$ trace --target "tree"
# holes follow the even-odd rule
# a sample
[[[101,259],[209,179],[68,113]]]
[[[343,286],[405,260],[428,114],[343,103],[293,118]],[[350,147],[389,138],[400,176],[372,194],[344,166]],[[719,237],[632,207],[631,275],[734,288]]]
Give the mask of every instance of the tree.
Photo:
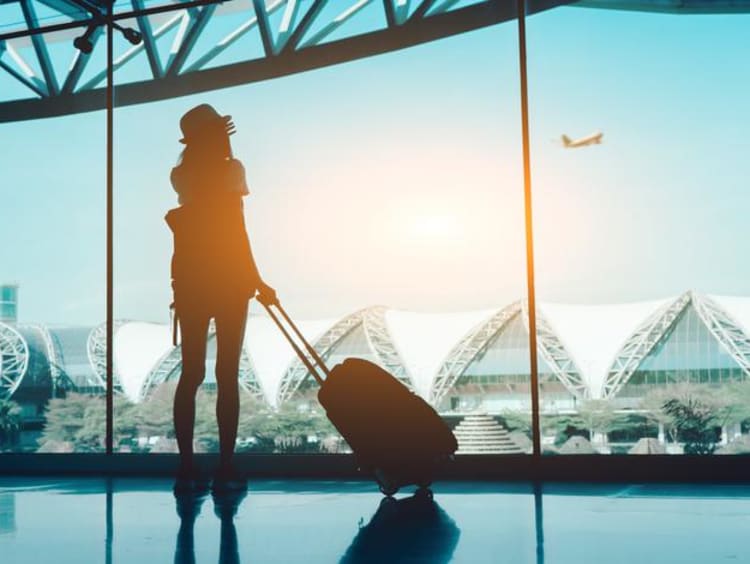
[[[330,438],[338,436],[336,430],[320,408],[308,408],[302,405],[285,404],[274,411],[255,399],[247,396],[241,410],[238,437],[253,440],[252,444],[245,446],[240,450],[272,452],[318,452],[326,448]]]
[[[637,412],[620,413],[609,429],[608,435],[611,442],[624,442],[633,443],[642,438],[656,438],[658,435],[658,427],[653,420],[641,413]]]
[[[290,404],[284,404],[266,422],[271,424],[266,427],[266,431],[271,433],[277,452],[316,452],[320,450],[320,438],[337,433],[320,409],[305,409],[304,407]],[[314,437],[315,441],[311,443],[307,438]]]
[[[238,429],[238,438],[244,443],[237,450],[247,452],[273,452],[275,448],[275,413],[263,402],[248,394],[241,394],[240,413]]]
[[[83,426],[86,407],[92,396],[74,393],[68,393],[65,398],[54,398],[49,400],[45,410],[45,423],[42,435],[38,441],[43,451],[48,443],[54,443],[66,445],[65,449],[71,451],[75,449],[74,441],[76,434]]]
[[[21,407],[15,402],[9,399],[2,399],[0,402],[0,450],[8,448],[17,443],[21,428]]]
[[[194,439],[198,452],[217,452],[219,449],[218,427],[216,415],[216,406],[217,396],[216,392],[200,388],[196,395],[196,401],[194,433]]]
[[[300,406],[287,404],[275,410],[253,395],[240,391],[240,411],[238,425],[238,452],[319,452],[326,439],[337,434],[321,409],[304,409]],[[170,381],[158,387],[142,402],[135,407],[135,424],[138,436],[173,438],[172,405],[176,384]],[[218,428],[216,418],[216,392],[202,388],[197,392],[194,434],[197,452],[216,452],[219,448]],[[173,445],[168,448],[177,449]]]
[[[530,438],[532,437],[532,429],[531,414],[528,412],[517,410],[505,410],[500,416],[503,426],[510,432],[516,431],[524,434]]]
[[[750,419],[750,381],[745,380],[740,382],[734,382],[716,389],[712,393],[717,412],[717,418],[722,426],[734,424],[740,424]]]
[[[693,454],[704,455],[713,454],[716,447],[716,435],[713,428],[717,422],[712,407],[695,398],[680,399],[674,398],[664,403],[663,410],[672,417],[680,438],[684,441],[684,454]]]
[[[707,386],[684,382],[669,385],[652,390],[641,400],[641,406],[646,412],[648,418],[664,426],[672,442],[690,442],[691,446],[685,445],[685,453],[694,448],[705,450],[701,445],[691,443],[702,435],[704,441],[709,439],[715,449],[716,436],[715,427],[725,424],[732,413],[740,413],[733,410],[734,401],[725,390],[708,388]],[[705,435],[699,429],[699,425],[705,425]]]
[[[42,435],[39,440],[40,450],[46,450],[53,444],[64,450],[80,452],[99,452],[105,450],[106,432],[106,402],[104,396],[98,396],[74,393],[68,393],[65,398],[54,398],[49,401],[46,408],[46,420]],[[131,439],[135,434],[135,421],[133,417],[133,405],[119,395],[114,397],[114,425],[113,432],[115,445],[124,439]]]
[[[174,438],[173,405],[176,382],[166,382],[157,387],[141,402],[135,408],[133,413],[138,437],[161,437]]]
[[[566,442],[573,436],[581,436],[590,440],[590,433],[588,429],[587,424],[579,414],[575,413],[573,414],[566,414],[545,416],[542,420],[544,435],[554,435],[554,446],[560,446]]]
[[[240,415],[238,429],[238,451],[285,452],[316,452],[334,447],[342,441],[321,409],[287,404],[275,411],[255,397],[240,390]],[[71,393],[64,398],[56,398],[49,401],[46,410],[46,423],[39,443],[41,451],[68,452],[98,452],[104,450],[106,434],[106,406],[105,397]],[[174,443],[173,402],[175,383],[171,382],[161,385],[139,404],[133,404],[121,396],[115,396],[114,444],[122,448],[142,448],[146,450],[157,448],[162,452],[176,452],[177,448]],[[220,448],[216,415],[216,392],[201,388],[197,393],[194,435],[197,452],[216,452]],[[159,437],[158,446],[139,447],[136,438],[148,438]]]
[[[658,387],[651,390],[640,400],[640,408],[644,410],[644,414],[647,419],[663,426],[671,441],[678,442],[678,433],[677,429],[674,425],[674,417],[665,411],[664,407],[667,402],[673,399],[680,399],[685,400],[696,397],[701,393],[695,385],[683,382]]]
[[[610,401],[606,400],[587,400],[579,403],[578,410],[578,416],[583,422],[591,438],[596,433],[606,434],[613,429],[618,417]]]

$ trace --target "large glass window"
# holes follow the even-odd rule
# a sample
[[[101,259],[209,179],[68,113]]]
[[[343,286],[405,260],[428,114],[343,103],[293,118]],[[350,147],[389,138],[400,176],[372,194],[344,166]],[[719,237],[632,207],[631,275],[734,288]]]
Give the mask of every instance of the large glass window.
[[[121,24],[151,30],[142,44],[116,36],[114,54],[119,100],[130,105],[115,110],[114,328],[115,451],[175,452],[170,411],[182,363],[169,318],[171,237],[163,216],[178,204],[169,173],[181,157],[179,118],[191,107],[209,102],[238,125],[232,151],[244,164],[250,190],[243,210],[259,269],[315,347],[331,366],[352,355],[377,363],[430,403],[455,430],[462,453],[530,453],[529,307],[526,293],[517,28],[515,20],[416,47],[241,86],[237,76],[268,54],[348,38],[421,16],[414,3],[397,3],[392,11],[364,2],[336,17],[333,1],[296,35],[293,29],[312,4],[267,3],[267,18],[254,16],[255,2],[150,15]],[[750,48],[744,38],[749,16],[689,15],[561,7],[530,16],[528,49],[536,252],[537,326],[542,446],[548,453],[742,453],[749,448],[750,300],[742,259],[744,145],[750,84],[741,72]],[[93,453],[104,450],[106,369],[104,113],[100,112],[1,124],[3,138],[13,140],[0,157],[5,187],[0,233],[6,241],[0,285],[0,450]],[[339,452],[347,450],[315,400],[317,385],[256,302],[251,307],[240,362],[241,412],[239,450],[270,452]],[[67,95],[98,108],[94,89],[105,85],[103,34],[91,29],[91,55],[78,54],[68,32],[45,35],[45,43],[15,36],[0,50],[2,103],[27,100],[16,107],[26,117],[32,94],[44,103],[38,115],[65,114]],[[207,333],[206,378],[199,393],[197,450],[215,451],[216,335],[212,324]],[[77,8],[40,7],[37,14],[13,2],[0,12],[12,28],[38,20],[50,24],[85,17]],[[475,2],[434,4],[428,15],[470,8]],[[196,73],[215,67],[215,85]],[[173,97],[216,86],[204,94]]]
[[[745,38],[748,16],[690,15],[638,12],[563,7],[529,18],[529,62],[537,267],[539,356],[574,400],[571,404],[551,405],[549,391],[541,387],[543,446],[548,453],[744,453],[748,376],[748,274],[743,266],[744,243],[740,237],[747,199],[742,189],[746,169],[743,140],[750,115],[746,101],[750,84],[739,69],[745,68],[750,48]]]
[[[0,134],[5,142],[0,160],[3,179],[0,231],[3,244],[0,296],[0,452],[93,452],[104,451],[105,419],[104,373],[96,363],[97,327],[105,315],[105,196],[104,121],[102,112],[85,115],[0,125]]]
[[[181,154],[179,117],[202,102],[233,118],[238,132],[231,137],[234,156],[244,163],[250,194],[245,200],[245,217],[256,261],[265,280],[276,288],[284,306],[330,366],[352,356],[376,362],[433,405],[452,427],[467,422],[458,432],[463,452],[528,452],[530,443],[530,401],[526,312],[520,306],[525,293],[522,184],[516,23],[511,21],[486,30],[309,73],[116,110],[115,301],[115,375],[121,399],[115,417],[124,435],[114,440],[121,452],[177,452],[170,419],[164,416],[156,426],[145,420],[147,414],[167,408],[181,369],[179,348],[172,347],[169,323],[171,236],[163,215],[178,204],[169,177]],[[316,400],[317,385],[257,302],[251,305],[241,365],[240,451],[307,452],[347,452]],[[205,380],[199,394],[198,449],[216,449],[214,414],[216,342],[210,329]],[[480,359],[491,353],[495,334],[509,335],[511,366],[483,366]],[[210,22],[229,31],[236,23],[228,13]],[[360,27],[380,12],[372,5],[357,16]],[[503,430],[503,444],[495,444],[496,429]],[[487,386],[475,386],[474,379],[492,379]],[[490,54],[486,59],[474,56],[482,48]],[[202,47],[197,44],[191,58],[199,58]]]

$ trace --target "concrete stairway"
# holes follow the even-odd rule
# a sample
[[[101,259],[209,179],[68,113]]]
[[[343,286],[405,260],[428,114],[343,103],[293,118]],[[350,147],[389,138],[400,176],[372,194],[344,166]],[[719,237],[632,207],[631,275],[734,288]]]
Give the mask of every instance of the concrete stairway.
[[[457,454],[523,454],[523,449],[514,442],[505,428],[487,414],[466,415],[453,431],[459,445]]]

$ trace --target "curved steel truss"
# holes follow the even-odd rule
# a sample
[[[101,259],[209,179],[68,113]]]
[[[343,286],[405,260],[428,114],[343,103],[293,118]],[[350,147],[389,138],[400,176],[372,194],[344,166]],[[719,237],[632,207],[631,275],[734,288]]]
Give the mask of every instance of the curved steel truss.
[[[555,375],[571,394],[581,399],[588,398],[590,391],[584,382],[578,367],[543,315],[537,309],[536,316],[537,342],[537,351],[547,364]],[[525,327],[528,333],[528,302],[523,301],[523,318]]]
[[[6,399],[12,396],[22,381],[27,371],[29,359],[29,351],[27,342],[19,332],[9,325],[0,322],[0,399]]]
[[[392,51],[514,19],[517,2],[507,0],[485,0],[466,7],[456,7],[457,0],[260,0],[245,2],[231,0],[186,8],[174,1],[173,12],[149,16],[143,0],[130,0],[128,13],[115,11],[115,20],[124,20],[138,28],[144,42],[130,48],[115,59],[116,105],[123,106],[159,100],[278,77]],[[22,37],[41,28],[32,0],[9,0],[22,6],[23,16],[20,28],[0,35],[0,70],[28,91],[29,98],[17,100],[0,100],[0,122],[16,121],[63,115],[105,108],[105,67],[97,68],[92,77],[81,82],[88,65],[103,64],[97,57],[76,51],[71,60],[61,61],[50,56],[50,43],[73,40],[92,19],[85,19],[76,0],[38,0],[63,16],[80,20],[66,27],[81,26],[77,29]],[[250,53],[240,62],[215,66],[217,57],[248,34],[254,34],[262,46],[262,54],[254,59]],[[208,41],[210,27],[219,17],[244,14],[244,21],[232,28],[218,41]],[[139,60],[147,64],[151,76],[145,80],[125,83],[128,67]],[[355,20],[367,8],[382,12],[372,20],[381,23],[378,29],[363,32]],[[532,0],[527,3],[529,14],[568,3],[572,0]],[[91,37],[95,51],[102,42],[100,27]],[[161,45],[168,35],[174,35],[168,51]],[[32,49],[23,49],[30,41]]]
[[[474,359],[482,353],[489,345],[495,336],[499,334],[513,318],[521,313],[521,302],[516,302],[504,308],[468,332],[450,352],[442,363],[430,391],[429,402],[436,407],[447,393],[454,385]]]
[[[411,391],[415,389],[413,380],[400,355],[388,330],[385,318],[386,307],[382,306],[375,306],[365,310],[363,320],[365,333],[371,348],[376,355],[381,366],[407,386]]]
[[[685,309],[693,299],[693,293],[688,291],[671,303],[664,306],[653,314],[631,335],[617,354],[608,372],[602,392],[602,399],[610,399],[616,395],[629,379],[641,363],[676,322]]]
[[[36,331],[40,336],[45,347],[46,358],[49,366],[50,375],[53,385],[53,398],[56,389],[70,387],[71,383],[62,367],[64,363],[58,344],[55,340],[48,328],[44,325],[35,324],[27,327]]]
[[[181,370],[182,362],[181,346],[173,347],[157,362],[144,381],[139,392],[139,400],[145,398],[153,388],[167,381],[177,379]],[[257,399],[265,402],[265,397],[259,383],[251,360],[243,349],[240,356],[239,377],[239,383],[241,388]],[[210,342],[216,338],[215,325],[213,320],[210,321],[207,341]]]
[[[313,343],[313,347],[324,360],[337,343],[362,324],[368,308],[365,308],[345,317],[328,330]],[[292,397],[309,375],[308,371],[300,359],[295,358],[285,372],[280,383],[277,405],[281,405]]]
[[[89,363],[94,374],[98,385],[105,389],[107,388],[106,379],[106,323],[102,323],[93,329],[89,334],[87,341],[87,352]],[[113,368],[114,391],[117,393],[122,393],[116,365]],[[125,322],[121,320],[115,320],[113,328],[113,336]]]
[[[722,308],[712,300],[705,296],[693,295],[693,305],[698,315],[712,334],[741,368],[747,376],[750,376],[750,338],[739,324]]]
[[[106,324],[103,323],[94,328],[89,334],[87,341],[87,352],[89,363],[98,383],[101,387],[106,388]]]
[[[181,363],[182,359],[180,346],[173,346],[167,353],[162,356],[149,373],[143,383],[138,397],[145,397],[149,390],[169,380],[177,377],[181,369]],[[209,339],[213,338],[213,335],[209,334]]]
[[[255,368],[252,361],[243,348],[240,358],[239,375],[239,383],[242,389],[261,402],[268,403],[267,399],[260,385]]]

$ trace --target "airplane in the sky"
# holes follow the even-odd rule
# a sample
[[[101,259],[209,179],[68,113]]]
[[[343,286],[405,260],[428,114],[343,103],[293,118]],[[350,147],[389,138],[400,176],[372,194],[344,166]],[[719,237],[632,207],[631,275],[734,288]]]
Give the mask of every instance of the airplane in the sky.
[[[561,137],[562,143],[564,148],[577,148],[597,144],[601,144],[602,142],[603,132],[597,132],[586,137],[580,138],[575,140],[571,140],[567,135],[563,134]]]

